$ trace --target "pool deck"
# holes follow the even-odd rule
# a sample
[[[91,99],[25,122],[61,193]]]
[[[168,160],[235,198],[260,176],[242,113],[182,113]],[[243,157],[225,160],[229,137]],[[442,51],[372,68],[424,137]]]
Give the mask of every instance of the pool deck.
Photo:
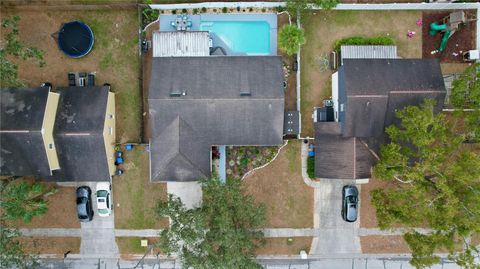
[[[249,14],[221,14],[201,13],[203,14],[191,15],[187,15],[189,19],[192,23],[191,31],[200,31],[200,23],[203,21],[263,21],[267,22],[270,26],[270,55],[277,55],[277,15],[273,13]],[[170,24],[170,22],[175,20],[178,15],[183,15],[182,13],[177,15],[160,15],[160,31],[176,31]],[[233,52],[220,39],[214,35],[211,35],[212,41],[213,39],[214,46],[220,46],[224,47],[227,51],[227,55],[240,56],[247,55]]]

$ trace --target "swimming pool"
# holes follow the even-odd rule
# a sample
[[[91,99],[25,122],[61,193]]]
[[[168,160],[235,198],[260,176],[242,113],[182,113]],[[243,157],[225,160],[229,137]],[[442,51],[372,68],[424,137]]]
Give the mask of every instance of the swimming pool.
[[[226,44],[231,51],[238,53],[244,53],[248,55],[270,55],[270,26],[268,22],[264,21],[200,21],[200,31],[208,31],[216,35],[222,42]]]

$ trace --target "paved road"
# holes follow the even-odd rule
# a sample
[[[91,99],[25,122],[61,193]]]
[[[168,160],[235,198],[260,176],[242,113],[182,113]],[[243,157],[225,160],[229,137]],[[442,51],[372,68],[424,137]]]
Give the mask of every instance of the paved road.
[[[302,260],[294,258],[278,258],[258,259],[259,263],[266,269],[415,269],[408,262],[408,258],[394,257],[385,257],[381,258],[371,257],[363,258],[335,258],[313,259]],[[136,260],[98,259],[70,259],[68,258],[64,260],[60,259],[42,259],[40,268],[73,269],[131,269],[135,268],[154,269],[177,269],[181,268],[179,262],[171,259],[163,259],[149,258],[140,263],[140,258]],[[444,260],[442,263],[431,267],[431,269],[456,269],[460,267],[448,261]]]
[[[93,208],[95,213],[92,222],[81,223],[81,240],[80,253],[85,256],[92,255],[114,258],[118,257],[119,251],[115,240],[114,217],[113,211],[109,217],[100,217],[97,213],[97,206],[95,193],[96,189],[96,183],[91,182],[83,185],[87,185],[91,188],[92,192]]]

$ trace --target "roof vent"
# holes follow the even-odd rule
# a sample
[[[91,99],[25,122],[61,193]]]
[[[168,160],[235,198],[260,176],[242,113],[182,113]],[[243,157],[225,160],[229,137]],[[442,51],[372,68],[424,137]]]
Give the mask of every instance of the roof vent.
[[[171,97],[178,97],[185,96],[187,94],[186,90],[182,91],[178,91],[174,90],[175,91],[171,91],[170,94]]]
[[[251,96],[251,92],[247,91],[249,92],[245,91],[241,91],[240,94],[240,96]]]

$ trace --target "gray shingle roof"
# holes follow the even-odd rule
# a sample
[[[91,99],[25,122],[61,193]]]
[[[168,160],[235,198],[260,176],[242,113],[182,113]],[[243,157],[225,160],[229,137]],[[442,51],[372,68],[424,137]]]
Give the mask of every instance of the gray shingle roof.
[[[370,171],[374,158],[363,141],[355,137],[343,137],[339,131],[339,122],[317,122],[315,125],[315,177],[320,178],[347,179],[361,179],[370,177]]]
[[[12,175],[23,176],[32,175],[44,177],[50,175],[50,170],[41,131],[48,97],[49,87],[39,87],[41,88],[23,89],[0,89],[0,147],[0,175]]]
[[[384,129],[390,125],[399,123],[394,113],[410,105],[419,105],[427,98],[432,98],[438,100],[436,110],[440,112],[446,92],[438,60],[386,59],[345,59],[344,64],[339,70],[339,88],[340,104],[344,104],[345,115],[339,118],[343,122],[335,123],[315,123],[315,144],[316,148],[315,167],[315,173],[316,177],[332,178],[357,179],[370,177],[370,169],[375,160],[374,156],[369,150],[378,151],[380,144],[386,140]]]
[[[103,131],[108,97],[109,87],[103,86],[97,86],[93,87],[66,87],[57,89],[60,94],[59,106],[58,108],[54,132],[54,138],[56,145],[60,165],[60,169],[53,171],[53,178],[57,181],[106,181],[110,180],[110,175],[108,167],[106,152],[103,136]]]
[[[192,181],[204,176],[210,176],[210,149],[212,145],[276,145],[282,143],[284,106],[283,74],[281,58],[272,56],[260,57],[197,57],[153,58],[149,100],[150,124],[152,132],[151,145],[151,181]],[[190,150],[180,145],[185,143],[191,143]],[[179,165],[167,165],[173,160]],[[187,95],[180,95],[185,91]],[[180,96],[174,96],[179,92]]]
[[[360,137],[373,137],[382,135],[384,128],[393,123],[395,117],[394,112],[410,105],[417,105],[423,102],[425,98],[432,98],[437,99],[438,108],[441,108],[446,92],[438,60],[433,59],[346,59],[340,71],[345,79],[344,88],[338,91],[346,91],[345,118],[342,127],[343,135],[347,137],[355,136]]]

